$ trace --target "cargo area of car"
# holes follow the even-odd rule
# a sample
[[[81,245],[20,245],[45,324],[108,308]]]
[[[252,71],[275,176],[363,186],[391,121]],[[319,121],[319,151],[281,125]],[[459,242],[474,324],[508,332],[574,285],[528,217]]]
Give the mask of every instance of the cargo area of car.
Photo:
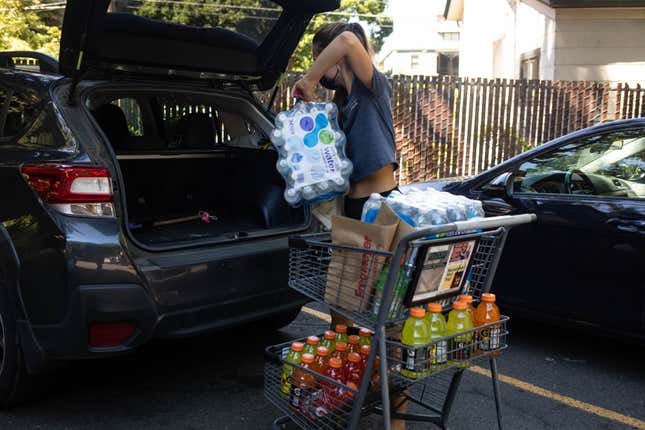
[[[129,233],[145,247],[167,247],[220,240],[226,241],[303,228],[306,219],[305,209],[289,207],[283,199],[284,183],[275,168],[277,155],[266,139],[271,125],[249,102],[232,98],[190,94],[141,93],[137,94],[99,93],[89,99],[88,106],[110,143],[116,155],[123,180]]]

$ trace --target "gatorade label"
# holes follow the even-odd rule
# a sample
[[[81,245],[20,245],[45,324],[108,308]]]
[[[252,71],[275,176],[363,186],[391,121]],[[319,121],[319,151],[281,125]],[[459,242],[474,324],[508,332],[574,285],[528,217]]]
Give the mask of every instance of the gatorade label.
[[[456,338],[452,340],[452,349],[451,347],[452,352],[453,360],[457,361],[461,361],[469,359],[471,355],[471,344],[466,339],[460,338]]]
[[[308,414],[310,410],[311,404],[311,397],[310,392],[306,389],[292,385],[291,389],[290,398],[289,400],[292,407],[298,409],[300,409],[303,413]]]
[[[402,358],[404,369],[413,372],[425,372],[427,369],[427,365],[429,361],[428,353],[428,349],[424,348],[405,348],[402,354]]]
[[[481,330],[479,337],[479,346],[481,350],[486,351],[494,350],[500,348],[500,337],[501,331],[499,327],[492,327]]]
[[[293,367],[285,364],[281,379],[281,391],[284,397],[289,397],[291,389],[291,382],[293,371]]]
[[[430,356],[430,363],[434,366],[445,364],[447,361],[447,341],[439,341],[431,347]]]

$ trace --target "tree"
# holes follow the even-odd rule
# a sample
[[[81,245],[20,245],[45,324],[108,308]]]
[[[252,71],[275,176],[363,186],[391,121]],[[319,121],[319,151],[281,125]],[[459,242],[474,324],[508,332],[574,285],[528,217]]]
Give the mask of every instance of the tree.
[[[342,0],[340,8],[333,12],[325,14],[317,15],[313,18],[301,40],[294,54],[291,65],[291,70],[296,71],[303,71],[308,69],[311,65],[313,61],[311,49],[313,37],[316,31],[324,24],[341,20],[346,21],[354,19],[358,19],[363,25],[367,24],[367,29],[375,52],[378,52],[382,46],[385,38],[392,32],[392,20],[383,14],[386,4],[386,0]]]
[[[134,13],[146,17],[176,23],[201,27],[222,27],[248,35],[258,41],[262,40],[270,30],[280,13],[280,9],[274,3],[264,0],[192,0],[183,5],[179,2],[145,2]],[[313,18],[294,53],[290,66],[292,71],[303,71],[312,64],[311,45],[314,34],[323,24],[340,20],[357,19],[367,26],[375,51],[381,48],[384,39],[392,32],[392,20],[383,14],[387,0],[342,0],[340,9],[330,13],[317,15]],[[196,7],[195,2],[199,2],[202,6]]]
[[[41,0],[0,0],[0,50],[37,50],[54,56],[58,56],[60,36],[60,27],[47,22],[41,13]]]

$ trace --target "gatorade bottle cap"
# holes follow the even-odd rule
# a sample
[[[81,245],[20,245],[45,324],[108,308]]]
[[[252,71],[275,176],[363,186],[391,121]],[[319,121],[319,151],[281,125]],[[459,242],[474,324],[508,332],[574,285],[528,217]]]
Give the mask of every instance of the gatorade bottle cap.
[[[301,342],[293,342],[291,345],[291,350],[298,352],[302,351],[304,348],[304,344]]]
[[[335,346],[335,350],[342,351],[346,351],[347,349],[347,343],[343,342],[336,342]]]
[[[320,339],[316,336],[309,336],[307,339],[306,343],[309,345],[316,345],[319,343]]]
[[[466,310],[467,308],[467,303],[466,303],[462,301],[455,301],[457,302],[453,302],[452,307],[457,310]]]
[[[495,294],[489,293],[484,293],[483,295],[482,293],[481,299],[483,302],[494,303],[496,299],[496,298]]]
[[[371,346],[369,345],[362,345],[360,349],[360,354],[365,355],[369,355],[369,354],[371,350]]]
[[[360,337],[356,335],[352,335],[348,337],[348,342],[351,344],[359,344],[360,342]]]
[[[329,330],[326,330],[324,334],[324,338],[328,340],[332,340],[335,339],[335,334],[333,331]]]
[[[315,358],[314,355],[307,353],[306,353],[302,355],[302,363],[308,363],[306,364],[313,363],[313,362]]]
[[[329,360],[329,366],[333,368],[341,368],[342,366],[342,360],[339,358],[334,357]]]
[[[361,361],[361,358],[359,354],[354,352],[353,352],[349,354],[348,355],[347,359],[351,362],[357,363]]]
[[[326,347],[322,346],[317,348],[317,355],[325,357],[328,356],[329,352],[329,349]]]
[[[416,318],[420,318],[424,317],[426,312],[425,311],[423,308],[419,307],[415,307],[410,309],[410,314],[411,316]]]
[[[359,335],[365,337],[370,337],[372,334],[370,330],[366,328],[360,328]]]
[[[343,324],[337,324],[335,328],[335,331],[338,333],[346,333],[347,331],[347,326]]]
[[[434,302],[428,304],[428,311],[435,313],[441,312],[442,310],[442,306],[440,303]]]
[[[472,303],[473,299],[474,298],[470,295],[460,295],[458,299],[459,301],[463,301],[467,303],[467,304]]]

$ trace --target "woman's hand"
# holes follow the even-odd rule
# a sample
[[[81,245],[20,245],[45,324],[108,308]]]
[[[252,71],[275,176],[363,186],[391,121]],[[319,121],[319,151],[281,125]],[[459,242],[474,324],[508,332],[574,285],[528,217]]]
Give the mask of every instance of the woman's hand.
[[[300,99],[306,102],[313,100],[314,96],[314,90],[316,86],[316,83],[312,82],[305,76],[296,82],[292,88],[291,95],[295,98]]]

